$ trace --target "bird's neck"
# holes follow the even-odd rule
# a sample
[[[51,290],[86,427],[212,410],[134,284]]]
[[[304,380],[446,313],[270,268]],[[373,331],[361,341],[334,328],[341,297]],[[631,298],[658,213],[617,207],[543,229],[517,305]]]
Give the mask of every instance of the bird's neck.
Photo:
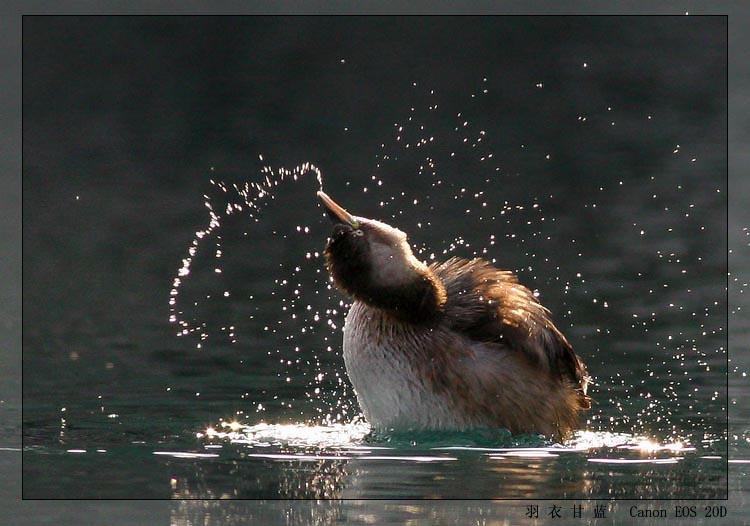
[[[437,320],[442,314],[446,299],[446,289],[437,276],[426,266],[420,263],[407,279],[397,285],[376,286],[368,284],[360,290],[352,291],[354,297],[373,307],[381,309],[400,320],[416,323],[426,323]]]

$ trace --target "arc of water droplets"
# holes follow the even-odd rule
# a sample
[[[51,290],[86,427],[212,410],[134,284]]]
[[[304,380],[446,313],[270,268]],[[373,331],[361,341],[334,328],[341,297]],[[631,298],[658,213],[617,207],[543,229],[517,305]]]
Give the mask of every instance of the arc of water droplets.
[[[270,166],[266,165],[260,170],[264,178],[260,181],[246,182],[240,186],[234,183],[230,186],[242,198],[243,203],[228,203],[223,212],[217,212],[214,208],[211,198],[208,194],[204,194],[204,204],[209,214],[209,223],[205,229],[197,231],[190,246],[186,257],[182,259],[182,265],[178,270],[170,292],[169,307],[169,322],[178,324],[180,328],[176,336],[185,336],[192,334],[205,327],[205,322],[199,327],[193,326],[181,316],[185,314],[177,309],[177,301],[181,285],[190,273],[193,259],[198,252],[201,242],[216,232],[221,226],[222,219],[236,212],[241,212],[247,208],[250,218],[257,220],[257,214],[262,210],[262,205],[267,198],[273,198],[272,189],[287,180],[291,179],[295,181],[309,172],[315,174],[320,190],[323,188],[322,174],[319,168],[308,162],[297,166],[293,169],[279,168],[275,170]],[[210,183],[221,190],[225,194],[229,191],[226,182],[211,179]],[[205,340],[209,335],[201,331],[200,336],[201,341]],[[221,251],[217,247],[216,258],[221,257]],[[220,273],[221,269],[216,267],[215,272]],[[259,156],[262,162],[263,157]]]

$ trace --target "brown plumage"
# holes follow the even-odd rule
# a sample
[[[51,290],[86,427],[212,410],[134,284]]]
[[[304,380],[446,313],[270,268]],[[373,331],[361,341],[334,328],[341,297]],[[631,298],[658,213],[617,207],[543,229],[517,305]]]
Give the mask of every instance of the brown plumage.
[[[335,226],[325,252],[327,267],[336,286],[354,299],[344,327],[344,360],[365,417],[377,429],[458,429],[504,427],[515,433],[540,433],[559,440],[576,428],[580,411],[590,408],[590,399],[586,392],[589,380],[586,368],[562,333],[553,324],[547,311],[510,271],[498,270],[485,260],[455,258],[428,266],[414,258],[404,232],[378,221],[352,216],[322,192],[318,194]]]

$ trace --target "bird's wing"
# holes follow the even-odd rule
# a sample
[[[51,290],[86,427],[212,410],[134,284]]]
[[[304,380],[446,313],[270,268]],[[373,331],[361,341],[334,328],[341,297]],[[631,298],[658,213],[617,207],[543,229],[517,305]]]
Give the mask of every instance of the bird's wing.
[[[529,289],[520,284],[512,272],[499,270],[483,259],[452,258],[443,263],[431,265],[431,269],[446,287],[447,299],[444,309],[445,315],[452,329],[465,335],[475,341],[500,344],[526,356],[532,364],[546,371],[558,371],[561,377],[571,383],[580,393],[581,408],[588,408],[591,404],[586,392],[590,379],[585,366],[573,350],[569,342],[551,321],[548,310],[539,303]]]

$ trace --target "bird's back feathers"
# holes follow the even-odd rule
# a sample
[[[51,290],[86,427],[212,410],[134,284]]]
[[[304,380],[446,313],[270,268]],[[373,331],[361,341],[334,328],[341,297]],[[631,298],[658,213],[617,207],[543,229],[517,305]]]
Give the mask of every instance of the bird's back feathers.
[[[444,308],[444,316],[451,328],[477,342],[494,343],[513,350],[523,356],[532,364],[545,372],[558,371],[562,380],[570,383],[579,393],[579,403],[582,410],[590,407],[590,399],[586,393],[590,379],[583,363],[574,352],[569,342],[551,321],[548,310],[539,303],[532,292],[520,283],[512,272],[497,269],[488,262],[479,258],[470,260],[459,258],[452,258],[444,262],[431,265],[430,269],[446,287],[447,299]]]

